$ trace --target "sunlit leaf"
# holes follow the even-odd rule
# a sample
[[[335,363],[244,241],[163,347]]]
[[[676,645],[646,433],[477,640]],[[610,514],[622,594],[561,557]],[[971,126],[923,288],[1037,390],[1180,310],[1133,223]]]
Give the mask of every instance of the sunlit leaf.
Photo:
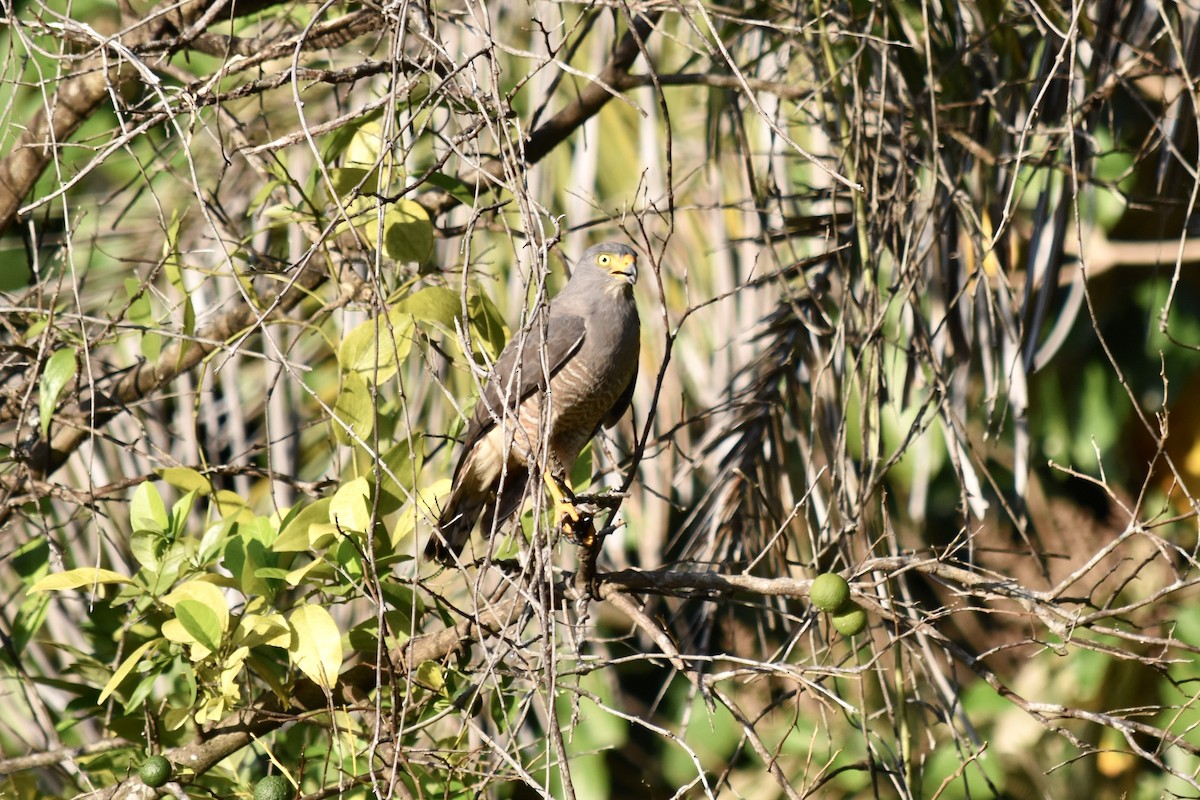
[[[333,431],[339,442],[347,445],[368,439],[374,429],[375,417],[375,403],[369,384],[361,374],[356,372],[344,372],[342,378],[339,393],[333,409],[334,413]]]
[[[139,528],[131,533],[129,543],[130,550],[138,564],[148,570],[154,570],[158,568],[161,555],[164,553],[169,544],[165,536],[160,533]]]
[[[134,650],[122,663],[114,673],[112,677],[104,687],[99,696],[98,703],[102,704],[138,664],[144,654],[150,649],[159,643],[160,639],[151,639]]]
[[[431,689],[436,692],[442,692],[445,688],[445,680],[442,668],[439,664],[431,661],[426,661],[419,665],[416,676],[416,679],[418,683]]]
[[[289,618],[293,636],[289,653],[292,665],[300,670],[318,685],[330,690],[336,684],[343,657],[341,635],[332,617],[324,607],[316,604],[309,604],[296,609]]]
[[[176,617],[187,632],[199,643],[213,652],[219,651],[223,630],[222,619],[214,609],[197,600],[186,599],[176,602],[175,609]]]
[[[201,495],[209,494],[212,490],[212,486],[209,480],[199,472],[193,469],[184,467],[170,467],[156,470],[157,474],[169,485],[184,492],[194,491]]]
[[[36,582],[28,591],[33,592],[68,590],[105,584],[132,584],[131,579],[123,575],[107,569],[87,567],[69,570],[47,576]]]
[[[332,498],[322,498],[306,506],[287,523],[272,545],[274,552],[302,552],[316,549],[316,542],[309,530],[314,523],[328,523],[330,516],[330,506]]]
[[[403,361],[411,346],[412,316],[407,314],[394,312],[387,315],[382,315],[362,323],[344,337],[339,348],[338,360],[341,371],[356,373],[368,382],[381,383],[394,375],[398,364]]]
[[[261,644],[286,649],[290,647],[291,637],[291,630],[285,618],[281,614],[273,613],[264,615],[247,613],[240,619],[236,633],[238,643],[251,647]]]
[[[218,490],[213,496],[213,500],[220,515],[227,518],[232,518],[242,523],[254,522],[255,516],[246,499],[237,493],[229,490]]]
[[[381,249],[388,258],[401,263],[425,263],[431,258],[433,251],[433,226],[425,209],[416,202],[409,200],[401,200],[388,206],[384,213],[382,228],[382,246],[378,240],[379,226],[373,218],[361,228],[371,245]]]
[[[163,602],[174,608],[180,603],[186,601],[192,601],[208,608],[213,614],[216,621],[217,632],[213,639],[219,642],[222,635],[228,628],[229,618],[229,611],[227,601],[222,590],[212,583],[205,580],[192,580],[181,584],[163,598]],[[189,627],[188,632],[195,634]]]
[[[362,477],[350,481],[340,487],[332,499],[329,510],[329,522],[342,531],[366,532],[370,529],[371,519],[371,508],[370,485],[366,478]]]
[[[445,287],[429,286],[421,289],[407,296],[396,305],[396,309],[411,315],[420,321],[440,324],[452,330],[454,320],[461,315],[462,307],[459,293]]]
[[[438,501],[448,495],[451,489],[451,480],[447,478],[442,478],[420,489],[416,494],[418,511],[414,513],[411,509],[406,509],[398,518],[390,533],[390,542],[393,550],[398,550],[404,539],[414,531],[417,520],[423,517],[435,517],[439,508]]]
[[[365,123],[358,127],[345,150],[345,163],[352,166],[370,168],[376,166],[387,144],[380,122],[372,120]]]
[[[136,487],[130,506],[130,523],[133,530],[142,530],[158,532],[165,532],[168,528],[169,520],[165,504],[157,489],[151,481],[145,481]]]

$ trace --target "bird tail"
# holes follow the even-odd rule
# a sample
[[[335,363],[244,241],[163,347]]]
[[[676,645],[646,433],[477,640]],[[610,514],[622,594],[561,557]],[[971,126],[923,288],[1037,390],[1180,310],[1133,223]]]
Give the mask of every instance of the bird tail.
[[[466,544],[479,517],[488,503],[484,500],[459,491],[460,487],[455,487],[436,523],[434,532],[427,543],[424,553],[425,559],[434,560],[446,565],[452,565]]]
[[[484,533],[490,534],[520,510],[528,490],[529,472],[525,467],[513,467],[505,477],[501,487],[493,487],[487,491],[468,488],[465,481],[455,486],[435,526],[434,532],[427,543],[424,553],[426,559],[435,560],[447,566],[453,565],[469,539],[477,521],[483,516]]]

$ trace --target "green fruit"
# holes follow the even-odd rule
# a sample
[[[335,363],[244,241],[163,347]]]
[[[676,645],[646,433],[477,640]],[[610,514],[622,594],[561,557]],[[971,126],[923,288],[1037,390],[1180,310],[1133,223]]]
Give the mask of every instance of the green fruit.
[[[155,755],[146,759],[139,768],[139,775],[143,783],[148,787],[155,788],[163,786],[170,780],[172,773],[172,765],[170,761],[161,755]]]
[[[813,605],[819,610],[831,613],[837,613],[847,606],[850,601],[850,591],[848,583],[839,575],[832,573],[822,573],[813,580],[810,590],[810,598]]]
[[[842,612],[831,617],[831,622],[834,629],[844,636],[852,636],[860,633],[865,629],[867,620],[866,612],[856,604],[850,603],[848,608]]]
[[[253,796],[254,800],[293,800],[293,789],[291,784],[283,775],[273,775],[264,778],[257,784]]]

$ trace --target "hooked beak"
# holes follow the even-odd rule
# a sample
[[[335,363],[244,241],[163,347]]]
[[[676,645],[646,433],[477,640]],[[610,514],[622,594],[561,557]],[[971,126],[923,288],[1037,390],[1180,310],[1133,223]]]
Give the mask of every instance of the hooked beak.
[[[635,255],[623,255],[618,259],[617,264],[613,265],[609,271],[612,276],[623,278],[627,283],[631,285],[635,284],[638,276],[638,272]]]

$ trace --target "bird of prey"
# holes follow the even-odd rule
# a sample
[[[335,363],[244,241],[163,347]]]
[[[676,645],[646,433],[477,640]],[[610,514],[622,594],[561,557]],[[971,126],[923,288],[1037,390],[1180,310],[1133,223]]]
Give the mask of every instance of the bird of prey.
[[[520,509],[530,488],[531,476],[542,476],[555,501],[560,522],[571,519],[573,510],[564,500],[565,480],[582,449],[601,428],[615,425],[629,406],[637,374],[641,329],[632,292],[637,278],[636,252],[626,244],[604,243],[589,248],[577,264],[566,286],[553,298],[544,319],[535,314],[529,327],[510,341],[492,367],[465,434],[465,442],[453,476],[452,489],[425,550],[426,557],[449,565],[456,560],[480,517],[488,535]]]

